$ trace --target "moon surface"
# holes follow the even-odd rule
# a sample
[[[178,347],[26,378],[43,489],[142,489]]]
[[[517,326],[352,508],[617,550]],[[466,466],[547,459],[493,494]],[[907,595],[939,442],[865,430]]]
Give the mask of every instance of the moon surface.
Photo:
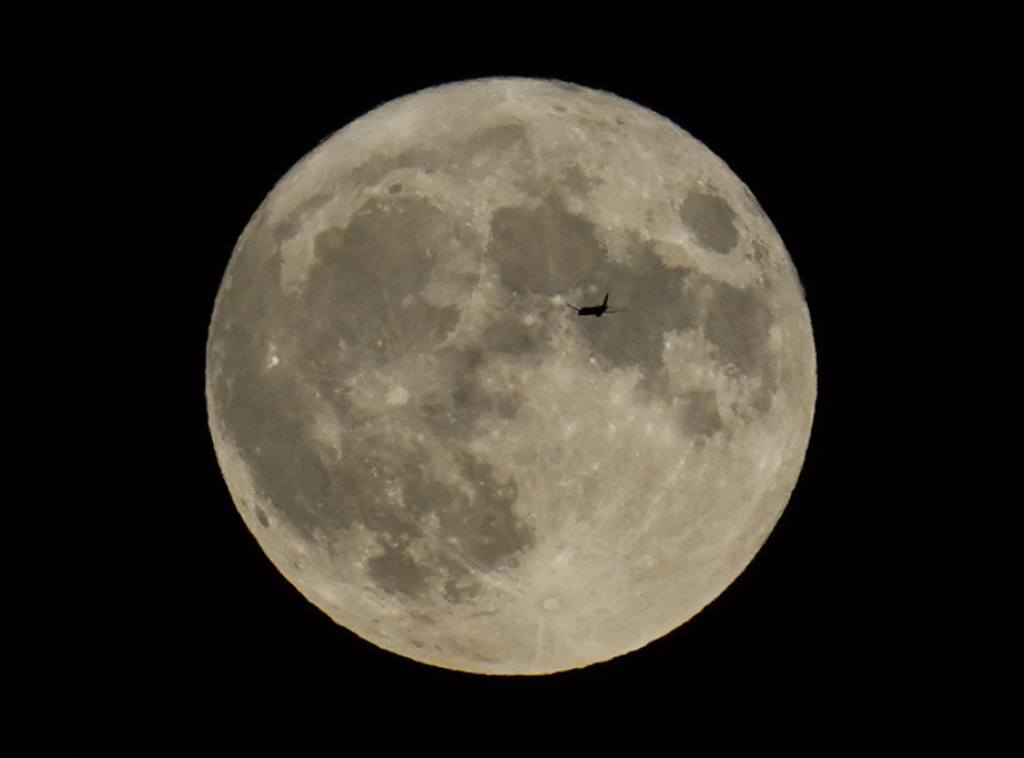
[[[486,674],[540,674],[581,667],[635,650],[686,622],[722,592],[748,564],[776,524],[795,486],[808,444],[816,394],[815,354],[810,319],[797,274],[778,234],[747,187],[705,145],[652,111],[613,95],[558,81],[500,78],[447,84],[388,102],[338,131],[294,166],[261,204],[237,243],[218,293],[207,344],[206,391],[211,433],[224,478],[244,522],[284,576],[337,623],[384,649],[431,665]],[[609,292],[609,312],[593,318],[569,308],[600,304]]]

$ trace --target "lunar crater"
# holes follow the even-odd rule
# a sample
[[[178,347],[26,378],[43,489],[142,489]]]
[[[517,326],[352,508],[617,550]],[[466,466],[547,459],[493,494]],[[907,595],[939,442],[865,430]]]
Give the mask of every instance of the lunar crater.
[[[686,197],[680,209],[680,216],[683,222],[693,233],[701,245],[718,253],[723,254],[730,252],[737,244],[739,236],[735,223],[736,215],[726,200],[715,195],[702,192],[690,192]]]

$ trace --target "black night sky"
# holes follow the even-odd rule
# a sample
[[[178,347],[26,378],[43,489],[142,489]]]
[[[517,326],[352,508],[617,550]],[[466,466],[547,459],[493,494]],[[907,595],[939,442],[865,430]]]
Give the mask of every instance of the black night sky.
[[[993,137],[987,90],[997,67],[978,55],[979,40],[999,19],[939,17],[931,4],[907,3],[901,15],[851,8],[846,16],[698,3],[667,11],[637,3],[606,7],[480,6],[471,20],[445,10],[322,14],[290,5],[247,9],[247,19],[206,11],[112,9],[19,23],[35,53],[3,56],[31,144],[6,160],[41,183],[29,204],[69,203],[67,218],[35,228],[42,282],[61,270],[62,323],[59,371],[46,372],[74,433],[47,432],[68,469],[44,474],[50,503],[24,545],[16,597],[24,598],[22,715],[11,720],[19,742],[174,749],[330,749],[347,755],[440,749],[447,754],[736,755],[833,755],[849,749],[906,750],[955,745],[999,752],[1019,741],[1019,666],[1011,649],[1010,584],[1018,569],[1005,540],[1010,498],[991,494],[981,466],[986,430],[975,424],[991,359],[964,314],[987,284],[969,265],[981,252],[975,189]],[[206,425],[203,385],[205,337],[215,294],[236,238],[276,179],[324,137],[384,101],[434,84],[491,75],[551,77],[614,92],[671,118],[717,153],[754,192],[787,245],[807,293],[818,353],[819,393],[814,429],[801,480],[777,528],[749,568],[720,598],[684,627],[634,654],[580,671],[539,678],[488,678],[430,668],[381,651],[332,623],[278,575],[239,519],[219,472]],[[68,562],[41,571],[35,566],[53,540]]]

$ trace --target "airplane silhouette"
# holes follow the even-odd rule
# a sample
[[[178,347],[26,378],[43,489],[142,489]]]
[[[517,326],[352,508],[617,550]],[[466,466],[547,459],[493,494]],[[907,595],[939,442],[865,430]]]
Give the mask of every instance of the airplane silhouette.
[[[579,316],[586,316],[591,315],[598,317],[607,312],[612,313],[616,312],[616,311],[608,309],[608,303],[609,295],[607,292],[601,305],[587,306],[580,308],[567,303],[568,306],[576,311]]]

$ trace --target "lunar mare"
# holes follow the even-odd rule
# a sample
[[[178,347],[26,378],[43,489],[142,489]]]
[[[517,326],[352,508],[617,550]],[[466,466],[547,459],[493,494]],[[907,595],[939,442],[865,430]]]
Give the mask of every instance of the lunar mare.
[[[218,293],[207,345],[206,390],[210,427],[222,472],[241,516],[273,563],[304,595],[337,622],[380,647],[435,666],[491,674],[538,674],[580,667],[637,649],[684,623],[720,594],[742,571],[769,535],[794,489],[808,443],[816,393],[815,358],[809,315],[795,269],[774,227],[744,184],[705,146],[662,116],[614,95],[560,82],[523,79],[488,79],[444,85],[389,102],[341,129],[300,161],[269,194],[239,238]],[[607,291],[615,313],[583,319],[566,305],[599,304]]]

